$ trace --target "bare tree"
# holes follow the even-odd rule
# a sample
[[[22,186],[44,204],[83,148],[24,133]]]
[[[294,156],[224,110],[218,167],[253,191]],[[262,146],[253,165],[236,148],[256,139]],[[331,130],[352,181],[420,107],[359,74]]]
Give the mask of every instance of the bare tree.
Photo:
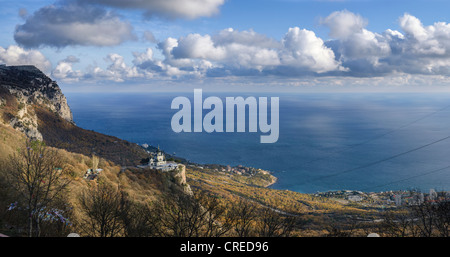
[[[252,236],[253,230],[253,226],[256,220],[257,208],[255,204],[246,200],[241,198],[237,203],[233,205],[231,211],[235,221],[234,224],[234,230],[239,237],[247,237]]]
[[[417,205],[411,207],[412,213],[412,214],[416,220],[417,218],[417,227],[420,231],[420,235],[424,237],[431,237],[433,234],[435,220],[434,203],[430,202],[424,202],[424,203]]]
[[[416,218],[412,215],[411,210],[408,208],[403,210],[389,211],[384,214],[384,219],[380,226],[380,234],[386,235],[390,237],[399,237],[418,236],[418,230],[416,224]]]
[[[101,184],[91,188],[93,189],[83,191],[79,197],[81,208],[85,215],[85,217],[82,222],[82,228],[89,236],[110,237],[120,236],[124,229],[123,218],[129,207],[125,198],[125,194],[112,186],[105,184]]]
[[[292,215],[283,215],[278,211],[272,208],[264,207],[259,212],[259,219],[257,225],[257,229],[259,236],[264,237],[288,237],[291,233],[295,226],[299,221],[299,217]]]
[[[449,237],[450,233],[450,202],[448,198],[443,201],[437,203],[435,207],[435,210],[436,216],[434,220],[434,224],[436,229],[441,237]]]
[[[127,211],[123,212],[122,219],[124,226],[124,235],[127,237],[147,237],[155,235],[155,233],[152,228],[152,224],[157,224],[151,219],[153,218],[150,207],[146,204],[141,204],[128,202],[130,205],[126,207]]]
[[[205,193],[199,193],[197,199],[204,209],[205,213],[205,224],[202,236],[211,237],[219,237],[227,234],[233,227],[235,221],[235,217],[232,213],[226,210],[232,209],[230,204],[221,204],[217,197],[213,195]]]
[[[258,232],[260,236],[265,237],[271,237],[278,236],[279,232],[282,228],[283,224],[283,218],[276,211],[269,208],[263,208],[259,213],[260,219],[258,223]]]
[[[350,237],[355,236],[355,231],[358,227],[358,223],[354,216],[353,218],[353,216],[340,220],[336,220],[335,218],[329,218],[327,229],[329,233],[328,233],[327,237]]]
[[[189,195],[181,194],[174,194],[172,195],[163,197],[157,201],[152,206],[152,216],[151,220],[153,221],[152,228],[158,236],[183,237],[196,237],[201,236],[201,230],[205,223],[206,212],[204,209],[195,198]]]
[[[68,171],[64,161],[55,151],[47,147],[43,142],[27,140],[24,149],[21,149],[9,158],[7,165],[7,178],[12,187],[15,189],[20,198],[21,203],[27,211],[28,223],[28,236],[40,236],[41,232],[40,225],[46,210],[50,209],[55,202],[60,198],[70,182],[70,179],[65,175]]]
[[[427,201],[419,204],[408,206],[401,210],[396,210],[388,212],[385,216],[383,224],[380,228],[380,232],[388,235],[389,236],[401,236],[424,237],[440,236],[441,237],[448,237],[450,233],[450,202],[448,198],[438,199],[439,200]]]
[[[232,212],[229,204],[222,203],[218,198],[213,195],[202,192],[199,192],[194,196],[178,193],[173,194],[162,197],[157,201],[153,203],[149,209],[150,217],[147,219],[150,224],[151,235],[159,236],[182,237],[218,237],[226,235],[234,228],[236,215]]]

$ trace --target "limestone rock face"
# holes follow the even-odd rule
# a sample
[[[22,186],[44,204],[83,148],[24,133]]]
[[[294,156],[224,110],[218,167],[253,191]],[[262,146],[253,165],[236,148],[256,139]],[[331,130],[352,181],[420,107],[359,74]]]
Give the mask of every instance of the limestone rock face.
[[[174,177],[179,179],[179,184],[184,188],[184,192],[189,195],[193,195],[193,193],[190,187],[187,183],[186,178],[186,168],[184,165],[180,164],[178,164],[178,167],[176,171],[175,172]]]
[[[30,138],[35,139],[42,140],[42,135],[39,131],[38,124],[38,119],[34,110],[35,106],[45,107],[55,113],[65,120],[69,122],[73,123],[72,113],[65,97],[56,82],[51,79],[34,66],[10,66],[0,65],[0,106],[4,110],[0,110],[2,117],[0,115],[0,121],[7,124],[24,133]]]
[[[178,169],[179,170],[177,174],[176,173],[175,177],[179,177],[180,179],[180,184],[186,184],[186,170],[185,166],[180,164]]]

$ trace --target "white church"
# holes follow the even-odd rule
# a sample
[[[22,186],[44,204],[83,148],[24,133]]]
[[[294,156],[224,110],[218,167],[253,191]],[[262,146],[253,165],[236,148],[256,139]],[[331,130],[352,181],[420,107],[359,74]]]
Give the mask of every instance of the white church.
[[[165,171],[168,171],[173,170],[178,168],[178,164],[177,164],[174,162],[167,162],[165,158],[165,156],[160,150],[158,146],[158,150],[156,154],[155,154],[151,157],[150,158],[148,165],[149,168],[154,169]]]

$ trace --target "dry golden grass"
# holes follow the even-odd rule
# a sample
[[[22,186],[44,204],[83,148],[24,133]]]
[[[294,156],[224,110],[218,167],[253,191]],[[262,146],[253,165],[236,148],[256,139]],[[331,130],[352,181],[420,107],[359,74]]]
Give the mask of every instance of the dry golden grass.
[[[350,217],[361,217],[376,216],[378,213],[353,206],[346,205],[328,198],[316,197],[310,194],[306,194],[285,190],[278,190],[262,187],[254,186],[242,183],[242,181],[249,182],[247,178],[239,178],[243,175],[233,175],[225,173],[206,170],[198,170],[190,168],[186,169],[187,183],[196,191],[204,191],[215,194],[223,201],[234,203],[240,198],[244,198],[265,206],[277,209],[287,213],[302,216],[302,219],[307,222],[307,226],[303,230],[294,232],[294,236],[322,236],[328,233],[324,228],[327,224],[330,224],[330,219],[337,219],[344,220]]]
[[[92,167],[92,156],[88,156],[78,153],[73,153],[66,150],[49,147],[57,151],[58,157],[64,160],[68,171],[67,176],[71,181],[68,187],[65,197],[69,205],[73,207],[72,220],[76,225],[83,217],[79,204],[79,197],[83,191],[95,186],[100,183],[105,183],[111,185],[116,188],[119,188],[128,194],[132,201],[149,203],[156,199],[156,196],[165,192],[163,180],[168,179],[158,172],[147,170],[127,170],[121,173],[121,166],[109,160],[100,157],[98,161],[98,168],[103,170],[96,180],[90,181],[83,178],[87,170]],[[24,147],[26,138],[23,134],[13,129],[7,125],[0,124],[0,173],[5,172],[2,168],[1,163],[8,161],[10,155],[16,153],[19,149]]]

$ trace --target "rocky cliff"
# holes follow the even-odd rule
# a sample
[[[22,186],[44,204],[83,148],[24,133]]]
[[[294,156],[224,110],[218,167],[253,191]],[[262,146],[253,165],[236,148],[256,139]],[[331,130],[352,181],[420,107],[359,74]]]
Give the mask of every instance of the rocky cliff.
[[[193,191],[192,190],[188,184],[186,178],[186,169],[185,165],[179,164],[178,163],[178,168],[175,170],[171,171],[173,177],[177,180],[177,184],[183,188],[184,193],[185,193],[192,196],[193,195]]]
[[[63,94],[57,83],[33,66],[10,66],[0,65],[0,123],[9,126],[23,133],[29,138],[43,141],[49,146],[64,149],[70,152],[79,153],[89,156],[94,154],[121,165],[134,165],[147,156],[146,152],[140,147],[124,140],[92,131],[83,129],[74,124],[71,111]]]
[[[72,113],[67,103],[67,101],[56,82],[51,79],[34,66],[10,66],[0,65],[0,113],[2,116],[0,121],[11,126],[15,129],[24,133],[29,137],[34,139],[43,140],[43,136],[38,127],[38,118],[35,111],[35,107],[38,106],[45,108],[61,117],[68,122],[73,123]]]

